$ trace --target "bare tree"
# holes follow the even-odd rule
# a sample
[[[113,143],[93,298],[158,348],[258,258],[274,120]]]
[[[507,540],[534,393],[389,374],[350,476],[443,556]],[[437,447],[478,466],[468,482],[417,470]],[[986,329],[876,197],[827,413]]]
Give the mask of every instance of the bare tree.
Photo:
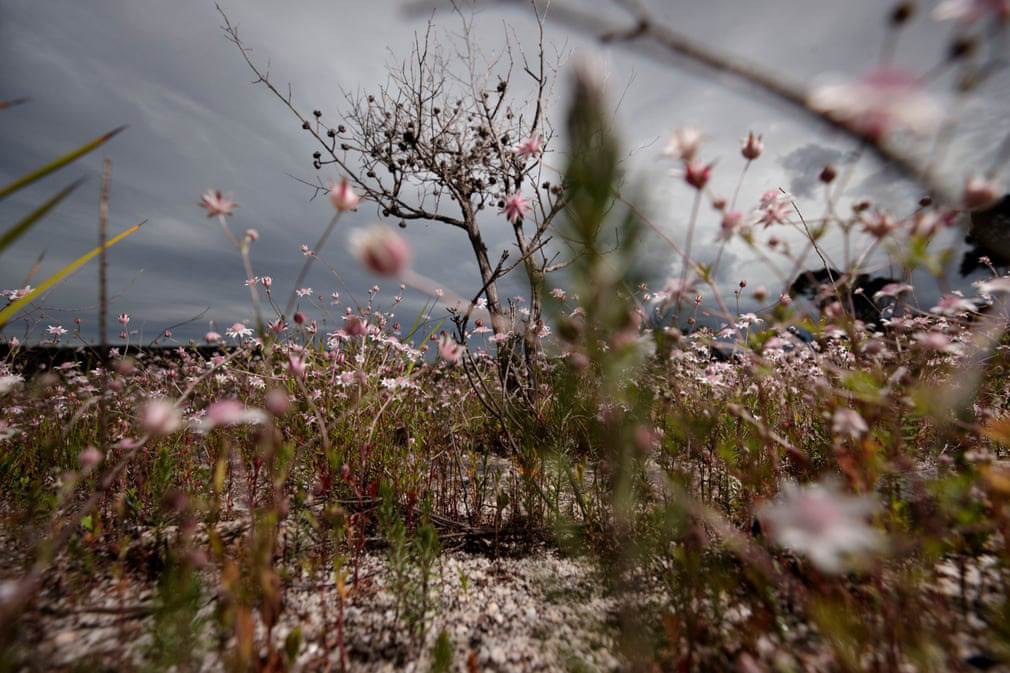
[[[520,48],[515,33],[506,24],[504,47],[490,54],[479,48],[473,35],[473,17],[454,7],[462,29],[458,37],[438,32],[430,20],[424,34],[417,34],[409,57],[389,70],[388,80],[373,93],[345,93],[347,107],[335,128],[325,124],[318,109],[309,118],[295,107],[290,89],[284,94],[271,82],[269,73],[254,63],[237,30],[222,11],[224,30],[259,79],[293,112],[322,148],[313,155],[316,170],[334,164],[363,196],[375,203],[379,216],[397,219],[402,228],[412,221],[436,221],[465,232],[477,263],[483,287],[473,296],[475,302],[483,295],[495,335],[523,332],[527,353],[538,348],[545,274],[559,267],[547,250],[551,222],[564,207],[563,189],[545,178],[549,174],[541,160],[542,146],[548,146],[555,132],[544,114],[558,64],[546,65],[542,14],[533,6],[539,29],[536,53],[529,56]],[[529,315],[522,326],[515,323],[514,311],[505,311],[496,281],[521,265],[530,286]],[[504,218],[511,226],[518,259],[505,250],[495,262],[480,227],[490,216],[498,227]],[[458,315],[459,333],[463,339],[469,311]]]

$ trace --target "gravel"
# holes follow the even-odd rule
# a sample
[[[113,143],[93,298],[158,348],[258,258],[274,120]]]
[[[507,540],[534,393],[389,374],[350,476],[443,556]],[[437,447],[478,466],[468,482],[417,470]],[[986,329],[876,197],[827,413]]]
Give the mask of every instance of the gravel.
[[[343,633],[349,671],[429,671],[435,640],[444,632],[453,646],[453,671],[559,671],[570,670],[617,671],[621,664],[613,654],[615,631],[607,622],[614,609],[588,560],[566,557],[547,547],[521,557],[492,559],[482,554],[447,552],[436,563],[430,588],[431,606],[419,636],[398,606],[389,565],[383,552],[364,552],[359,561],[359,582],[345,601]],[[24,621],[20,647],[25,671],[85,669],[111,671],[145,667],[145,654],[152,642],[151,590],[140,580],[91,576],[88,588],[79,593],[61,583],[44,588]],[[292,671],[341,670],[337,636],[338,595],[334,582],[319,582],[317,577],[288,577],[284,591],[285,610],[271,637],[279,652],[292,629],[301,628],[301,643]],[[200,642],[194,643],[197,669],[208,673],[227,670],[210,646],[214,637],[208,625]],[[197,617],[210,617],[217,601],[208,596]],[[262,645],[260,655],[266,658],[265,627],[257,621],[257,642]]]

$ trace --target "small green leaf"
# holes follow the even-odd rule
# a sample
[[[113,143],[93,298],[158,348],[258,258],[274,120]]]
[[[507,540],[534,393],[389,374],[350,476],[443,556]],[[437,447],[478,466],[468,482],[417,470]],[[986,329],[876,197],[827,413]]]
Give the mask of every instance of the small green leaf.
[[[430,669],[431,673],[447,673],[452,670],[453,656],[453,646],[451,641],[445,630],[441,630],[432,650],[432,661]]]
[[[302,636],[301,627],[296,625],[289,633],[285,639],[284,647],[288,662],[290,664],[295,662],[299,651],[301,647]]]

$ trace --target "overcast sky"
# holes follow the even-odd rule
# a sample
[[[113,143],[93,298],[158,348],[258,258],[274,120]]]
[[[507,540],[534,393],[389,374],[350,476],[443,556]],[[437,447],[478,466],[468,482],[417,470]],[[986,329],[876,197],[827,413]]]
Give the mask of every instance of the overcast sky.
[[[214,222],[195,204],[207,188],[233,192],[241,205],[231,223],[236,232],[255,227],[262,237],[251,249],[255,274],[272,276],[280,304],[285,303],[303,259],[298,246],[313,244],[333,213],[330,204],[291,176],[314,182],[311,154],[316,148],[287,109],[253,80],[237,49],[225,39],[214,3],[207,0],[0,0],[0,99],[31,98],[27,104],[0,111],[0,183],[5,183],[121,124],[130,127],[97,152],[0,204],[0,220],[4,229],[74,178],[86,177],[88,182],[0,258],[0,288],[19,288],[41,252],[46,253],[33,285],[96,245],[101,161],[111,158],[110,233],[146,220],[144,228],[110,251],[110,314],[129,313],[136,340],[149,341],[170,325],[202,316],[175,331],[176,338],[193,338],[252,318],[241,262]],[[560,72],[553,117],[561,127],[569,64],[591,54],[601,65],[626,151],[630,178],[647,189],[647,203],[661,225],[682,241],[692,192],[668,172],[674,165],[660,157],[668,131],[680,125],[697,124],[709,137],[702,157],[717,160],[713,189],[731,194],[742,166],[738,139],[752,129],[764,136],[767,153],[752,165],[740,194],[740,205],[753,205],[762,191],[782,187],[819,214],[814,179],[826,161],[844,162],[854,143],[723,78],[684,69],[675,60],[645,56],[619,46],[604,47],[547,16],[548,42],[567,59]],[[328,120],[338,120],[345,91],[374,91],[385,79],[386,66],[408,55],[414,31],[423,28],[428,13],[407,13],[401,0],[300,0],[291,4],[265,0],[220,0],[260,64],[269,63],[273,81],[291,86],[294,104],[306,113],[319,108]],[[809,86],[832,75],[857,75],[877,62],[884,34],[886,2],[817,0],[655,2],[655,16],[698,41],[760,64],[787,81]],[[1010,133],[1010,78],[1001,71],[964,104],[957,140],[944,165],[950,180],[960,181],[970,165],[990,166],[992,149]],[[379,304],[389,307],[398,287],[361,270],[345,250],[346,230],[376,221],[375,208],[365,205],[343,221],[320,256],[338,272],[340,281],[318,264],[305,283],[327,299],[306,312],[321,319],[331,291],[362,300],[371,284],[380,283]],[[435,224],[412,224],[406,231],[421,272],[463,294],[473,290],[478,274],[461,232]],[[93,338],[96,323],[97,265],[92,263],[44,298],[45,315],[29,336],[42,339],[45,326],[83,320],[85,334]],[[939,61],[953,27],[930,20],[928,2],[899,42],[895,60],[919,73]],[[857,165],[852,190],[906,212],[919,191],[868,160]],[[507,22],[531,48],[537,35],[529,12],[479,2],[474,30],[483,49],[495,49]],[[743,248],[734,244],[723,261],[724,281],[744,280],[779,290],[775,276]],[[718,216],[705,211],[694,241],[700,258],[715,257]],[[672,251],[651,245],[649,258],[660,276],[677,271]],[[606,0],[568,0],[571,5],[622,21],[623,15]],[[493,259],[509,241],[507,228],[493,229],[496,215],[489,213],[488,226]],[[398,317],[411,323],[422,298],[409,292]],[[438,10],[433,22],[453,32],[460,24],[450,11]],[[557,146],[546,159],[563,166],[564,147]],[[7,326],[3,335],[23,337],[23,322]],[[506,294],[520,293],[522,284],[510,285]]]

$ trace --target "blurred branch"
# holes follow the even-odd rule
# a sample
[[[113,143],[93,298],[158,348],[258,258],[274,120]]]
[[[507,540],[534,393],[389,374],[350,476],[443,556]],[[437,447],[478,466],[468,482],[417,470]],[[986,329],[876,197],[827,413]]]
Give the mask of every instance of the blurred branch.
[[[548,12],[555,23],[606,44],[615,44],[655,61],[672,61],[705,76],[728,75],[727,85],[734,83],[740,87],[762,93],[781,105],[799,112],[867,146],[882,161],[897,168],[903,175],[921,185],[937,199],[949,205],[958,204],[957,194],[911,156],[810,107],[807,102],[808,91],[803,87],[776,77],[759,66],[733,57],[692,40],[656,20],[641,3],[630,0],[612,0],[629,14],[632,22],[625,26],[615,26],[612,21],[581,5],[552,2],[548,0],[493,0],[499,5],[509,7],[523,7],[531,1],[541,15]],[[428,10],[443,3],[422,0],[405,5],[405,11],[412,16],[423,8]]]

